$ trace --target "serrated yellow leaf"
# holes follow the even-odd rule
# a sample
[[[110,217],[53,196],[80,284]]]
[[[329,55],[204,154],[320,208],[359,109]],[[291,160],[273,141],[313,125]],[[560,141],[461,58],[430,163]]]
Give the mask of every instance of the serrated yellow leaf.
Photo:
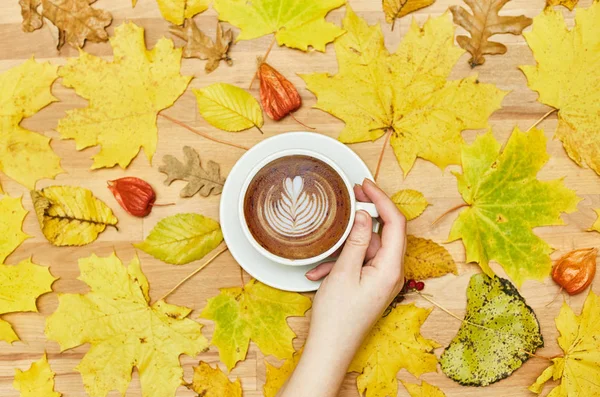
[[[387,24],[388,23],[392,23],[392,30],[396,19],[400,18],[420,9],[427,7],[433,4],[436,0],[383,0],[382,3],[383,10],[385,14]]]
[[[242,30],[236,40],[248,40],[274,33],[278,44],[307,51],[310,46],[323,53],[327,44],[343,34],[343,30],[334,24],[325,21],[325,16],[332,10],[345,5],[345,0],[251,0],[215,0],[213,6],[219,14],[219,20],[228,22]]]
[[[50,243],[57,246],[79,246],[88,244],[94,241],[100,233],[110,226],[116,227],[118,221],[108,206],[94,196],[92,192],[84,188],[68,186],[52,186],[39,190],[31,190],[31,196],[41,230]]]
[[[168,21],[177,25],[181,25],[186,18],[191,18],[195,15],[203,12],[208,9],[210,1],[208,0],[157,0],[159,9],[163,17]]]
[[[286,318],[292,316],[303,316],[311,306],[311,300],[301,294],[282,291],[265,285],[255,280],[252,280],[242,288],[236,287],[220,289],[220,294],[210,299],[201,314],[201,318],[215,321],[215,330],[212,342],[219,350],[220,359],[230,371],[238,361],[245,359],[250,340],[254,342],[265,355],[273,355],[280,359],[290,358],[294,352],[292,341],[296,336],[287,323]]]
[[[150,162],[156,150],[157,140],[156,116],[160,111],[171,106],[174,102],[185,90],[192,78],[180,75],[181,49],[174,49],[172,40],[161,38],[150,52],[146,48],[144,37],[144,30],[131,22],[127,22],[115,29],[115,34],[110,40],[114,55],[113,62],[108,62],[81,50],[79,58],[69,59],[67,65],[60,68],[59,72],[64,86],[74,88],[77,94],[89,100],[89,104],[86,108],[67,111],[67,116],[59,121],[57,129],[63,139],[74,139],[78,151],[98,144],[102,149],[94,157],[93,169],[119,165],[125,169],[142,148]]]
[[[21,198],[14,198],[7,196],[0,199],[0,236],[2,237],[0,240],[0,264],[4,262],[7,257],[25,240],[30,237],[22,231],[22,224],[28,212],[23,207],[21,203]]]
[[[203,89],[192,90],[197,98],[198,108],[200,113],[207,122],[216,127],[223,130],[233,132],[237,132],[254,127],[261,128],[264,122],[261,107],[257,100],[250,94],[241,88],[225,83],[215,83]]]
[[[547,7],[558,6],[562,5],[572,11],[575,7],[577,4],[579,0],[546,0],[546,5]]]
[[[234,382],[231,382],[225,374],[218,368],[214,369],[207,363],[201,361],[198,367],[194,367],[194,371],[192,384],[187,386],[201,397],[242,397],[242,388],[239,378]]]
[[[506,93],[493,85],[480,83],[475,76],[453,81],[447,80],[454,65],[464,51],[454,45],[454,28],[448,14],[430,19],[421,27],[414,21],[395,53],[390,54],[386,48],[380,26],[370,26],[348,6],[343,26],[348,32],[334,42],[340,72],[332,76],[326,73],[317,73],[300,76],[306,81],[308,89],[319,98],[316,107],[332,114],[346,123],[338,139],[345,143],[353,143],[376,140],[391,130],[390,141],[398,161],[405,174],[409,172],[418,156],[428,160],[443,169],[449,164],[460,164],[460,149],[463,142],[461,132],[466,129],[486,128],[489,115],[499,108]]]
[[[600,327],[600,298],[590,290],[580,315],[576,315],[568,305],[564,302],[556,321],[556,326],[560,333],[558,340],[559,345],[564,352],[564,356],[552,359],[552,365],[546,369],[529,389],[531,392],[541,393],[545,382],[551,379],[560,380],[560,384],[549,393],[547,397],[594,396],[599,396],[600,372]]]
[[[592,226],[590,230],[591,231],[595,231],[600,232],[600,209],[594,209],[597,215],[597,219],[596,220]]]
[[[276,397],[282,386],[286,383],[298,364],[304,349],[302,347],[299,351],[295,352],[291,358],[286,359],[284,363],[279,367],[274,366],[265,361],[266,371],[266,380],[263,387],[264,397]]]
[[[39,296],[52,291],[52,285],[56,278],[51,275],[49,268],[35,264],[29,258],[14,266],[0,264],[0,289],[2,296],[0,300],[0,314],[19,312],[37,312],[36,301]],[[11,343],[19,339],[8,322],[0,319],[0,339],[5,341]]]
[[[24,371],[16,369],[13,387],[21,393],[20,397],[62,397],[61,393],[54,391],[54,380],[55,374],[52,370],[48,362],[46,354],[44,354],[41,359],[33,363],[28,370]]]
[[[429,204],[422,193],[418,191],[409,189],[405,189],[397,192],[391,198],[399,210],[403,213],[407,220],[413,220],[422,214]]]
[[[442,276],[451,273],[457,275],[458,273],[457,266],[449,252],[443,246],[439,245],[431,240],[408,235],[405,256],[404,266],[405,276],[407,279],[420,280]]]
[[[494,274],[489,265],[489,261],[494,260],[499,263],[514,282],[519,286],[527,279],[541,280],[549,274],[552,264],[549,254],[553,250],[546,242],[533,233],[532,227],[564,224],[560,217],[561,212],[571,213],[577,210],[577,204],[581,199],[571,190],[566,187],[561,179],[541,182],[535,178],[549,158],[546,149],[546,138],[541,130],[535,128],[525,134],[516,126],[504,148],[495,139],[491,132],[478,136],[472,145],[464,145],[462,152],[463,174],[456,173],[459,191],[468,207],[460,213],[450,232],[449,241],[462,239],[466,249],[467,262],[478,262],[484,272],[491,276]]]
[[[75,369],[81,373],[86,392],[93,397],[103,397],[114,389],[124,395],[130,383],[132,370],[135,366],[139,374],[143,397],[173,397],[182,380],[183,372],[179,359],[182,353],[193,357],[208,347],[208,342],[201,332],[202,325],[187,318],[192,309],[169,304],[162,300],[150,305],[148,294],[148,282],[142,271],[139,260],[136,256],[126,268],[114,253],[107,257],[93,256],[79,260],[80,275],[79,279],[89,285],[91,291],[85,294],[63,294],[59,296],[59,307],[47,320],[45,332],[48,339],[58,342],[62,351],[88,343],[92,346]]]
[[[406,382],[401,380],[402,383],[410,395],[412,397],[446,397],[443,391],[437,387],[430,384],[424,381],[419,385]]]
[[[222,231],[218,222],[198,214],[191,213],[187,214],[179,214],[162,219],[152,230],[144,242],[136,244],[134,246],[162,261],[172,264],[181,265],[200,259],[219,245],[223,239]]]
[[[570,158],[581,166],[587,165],[600,175],[600,99],[600,68],[598,68],[598,49],[600,45],[600,2],[596,1],[588,8],[577,8],[574,28],[568,29],[561,11],[548,7],[539,15],[534,18],[533,29],[523,34],[537,61],[537,66],[520,66],[527,78],[529,87],[539,93],[539,101],[559,110],[558,115],[559,121],[555,136],[561,140]]]
[[[436,348],[441,346],[434,341],[424,338],[420,333],[420,329],[432,310],[417,307],[413,304],[408,305],[398,305],[385,317],[381,318],[374,326],[358,351],[349,367],[348,372],[358,372],[357,385],[360,394],[369,397],[377,397],[396,396],[398,389],[396,375],[400,369],[404,368],[417,377],[427,372],[435,372],[437,367],[437,359],[433,351]]]
[[[53,178],[64,171],[60,166],[60,159],[49,146],[50,139],[32,131],[23,128],[19,125],[24,118],[30,117],[51,103],[58,100],[51,94],[51,87],[57,76],[57,67],[47,63],[38,63],[32,58],[22,64],[5,72],[0,75],[0,171],[12,179],[30,189],[34,189],[37,180],[45,178]]]

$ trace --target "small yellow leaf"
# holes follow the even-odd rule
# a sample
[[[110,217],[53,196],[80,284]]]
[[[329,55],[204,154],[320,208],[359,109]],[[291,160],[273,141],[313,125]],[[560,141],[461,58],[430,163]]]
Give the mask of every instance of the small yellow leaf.
[[[402,384],[407,390],[411,397],[446,397],[442,390],[435,386],[431,385],[423,380],[421,385],[414,384],[405,382],[406,381],[401,380]]]
[[[594,209],[597,215],[597,219],[596,220],[592,226],[590,230],[591,231],[595,231],[600,232],[600,209]]]
[[[237,132],[254,127],[261,128],[264,122],[261,108],[258,102],[254,97],[244,90],[238,87],[224,83],[215,83],[203,89],[194,89],[193,91],[197,98],[198,108],[200,113],[208,123],[222,130],[233,132]]]
[[[160,12],[166,20],[177,25],[181,25],[186,18],[191,18],[195,15],[203,12],[208,9],[210,1],[208,0],[157,0]],[[133,6],[135,6],[134,2]]]
[[[439,277],[449,273],[458,274],[457,266],[449,252],[442,246],[430,240],[409,235],[408,234],[404,265],[405,267],[405,275],[406,279],[422,280],[430,278]]]
[[[394,24],[396,19],[400,18],[420,9],[427,7],[433,4],[437,0],[383,0],[382,4],[386,19],[386,22]]]
[[[409,189],[396,192],[391,198],[398,208],[405,216],[408,221],[413,220],[422,214],[429,204],[421,192]]]
[[[546,0],[546,5],[547,7],[558,6],[563,6],[567,8],[572,11],[575,7],[579,1],[580,0]]]
[[[372,329],[351,363],[348,372],[358,372],[357,385],[359,392],[367,397],[377,397],[396,396],[398,389],[396,374],[403,368],[417,377],[427,372],[436,372],[438,360],[433,351],[441,346],[434,341],[426,339],[420,334],[420,329],[432,310],[417,307],[413,304],[408,305],[398,305],[386,316],[379,320]]]
[[[292,341],[296,336],[285,320],[291,316],[303,316],[311,306],[311,300],[301,294],[283,291],[267,286],[255,280],[252,280],[242,288],[236,287],[221,289],[219,295],[210,299],[201,314],[201,318],[215,321],[215,330],[212,342],[219,350],[220,359],[230,371],[238,361],[245,359],[250,340],[254,342],[265,355],[273,355],[280,359],[290,358],[294,352]]]
[[[4,262],[7,257],[25,240],[30,237],[22,231],[22,224],[28,212],[23,207],[21,203],[21,198],[13,198],[6,196],[0,199],[0,264]]]
[[[192,384],[187,386],[201,397],[242,397],[242,387],[239,378],[234,382],[231,382],[225,374],[218,368],[214,369],[208,364],[201,361],[198,367],[194,367],[194,371]]]
[[[286,383],[298,364],[303,351],[303,347],[290,358],[286,359],[284,363],[279,367],[274,366],[265,361],[266,371],[266,380],[263,388],[264,396],[267,397],[276,397],[282,386]]]
[[[107,205],[93,196],[92,192],[84,188],[68,186],[51,186],[38,191],[36,190],[31,191],[31,196],[42,232],[49,242],[57,246],[79,246],[88,244],[94,241],[100,233],[110,226],[116,227],[118,220]]]
[[[33,363],[27,371],[15,370],[15,376],[13,384],[13,387],[21,393],[20,397],[61,397],[61,393],[54,391],[54,380],[55,374],[52,370],[48,362],[46,353],[44,354],[41,359]]]

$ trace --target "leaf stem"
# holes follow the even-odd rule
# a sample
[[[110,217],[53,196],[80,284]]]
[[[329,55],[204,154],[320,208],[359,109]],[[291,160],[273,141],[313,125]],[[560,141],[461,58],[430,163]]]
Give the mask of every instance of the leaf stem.
[[[221,254],[228,250],[228,248],[225,244],[225,246],[219,250],[212,256],[203,264],[182,280],[162,297],[158,301],[163,301],[180,287],[186,282],[198,273],[207,266],[215,259]]]
[[[296,118],[293,113],[290,113],[290,117],[299,124],[309,129],[315,130],[317,128],[309,126],[305,124]]]
[[[260,133],[264,135],[264,133],[262,129],[257,125],[255,123],[255,127],[259,130]]]
[[[535,354],[525,350],[520,350],[523,352],[532,357],[538,358],[550,361],[552,361],[553,358],[557,358],[555,357],[548,357],[540,355]]]
[[[468,324],[474,326],[487,330],[496,331],[486,327],[472,322],[464,319],[462,319],[444,307],[442,306],[431,298],[430,298],[425,294],[422,293],[418,291],[414,291],[423,298],[449,315],[456,319],[460,321]]]
[[[374,176],[374,181],[377,181],[385,151],[393,130],[390,127],[389,130],[384,141],[383,146],[380,153],[376,167],[375,173]]]
[[[432,226],[436,225],[442,219],[447,215],[452,212],[464,207],[468,206],[470,205],[466,203],[462,203],[462,204],[456,206],[452,208],[451,208],[438,217],[431,225]]]
[[[559,109],[552,109],[545,114],[532,125],[526,132],[528,132],[534,128],[547,118],[549,116],[558,110]]]
[[[238,148],[244,150],[249,150],[250,148],[230,142],[224,141],[217,138],[211,136],[201,131],[197,130],[178,120],[172,117],[165,114],[159,113],[159,115],[168,120],[194,133],[212,141],[230,146]]]
[[[240,267],[240,271],[241,285],[242,283],[241,287],[244,288],[245,284],[244,275],[244,271],[242,267],[240,265],[239,269]]]
[[[273,34],[273,38],[264,56],[261,58],[260,63],[265,63],[276,41],[276,37]],[[250,91],[258,75],[258,68],[257,70],[253,76],[253,77],[249,86]]]

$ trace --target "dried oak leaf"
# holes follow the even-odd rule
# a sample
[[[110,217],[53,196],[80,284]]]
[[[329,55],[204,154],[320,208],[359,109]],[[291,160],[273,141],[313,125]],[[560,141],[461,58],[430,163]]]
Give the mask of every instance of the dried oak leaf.
[[[196,150],[186,145],[183,149],[185,160],[185,165],[172,155],[165,155],[163,158],[164,165],[160,166],[159,171],[163,173],[167,174],[166,185],[170,185],[174,180],[181,180],[189,182],[186,186],[180,193],[181,197],[187,198],[198,194],[204,197],[211,195],[217,195],[222,192],[225,180],[220,174],[220,165],[210,160],[206,165],[206,170],[202,167],[199,155]]]
[[[46,353],[44,354],[41,359],[31,364],[30,368],[24,372],[16,368],[13,387],[20,392],[20,397],[61,397],[61,393],[54,391],[54,380],[55,374],[52,370],[48,362]]]
[[[228,54],[229,48],[233,41],[233,33],[230,28],[224,32],[221,23],[217,24],[216,40],[214,41],[200,30],[192,19],[186,19],[183,27],[174,25],[169,28],[170,33],[186,41],[183,51],[183,57],[188,58],[196,58],[208,61],[205,66],[205,71],[207,74],[217,69],[222,59],[230,66],[234,63]]]
[[[43,22],[42,15],[38,12],[38,8],[40,5],[42,0],[19,0],[19,4],[21,8],[21,14],[23,19],[22,23],[22,27],[23,31],[28,32],[32,32],[39,29],[43,26]]]
[[[524,16],[501,16],[497,14],[503,6],[511,0],[463,0],[473,11],[472,15],[462,7],[458,6],[451,6],[450,9],[454,18],[454,22],[468,31],[472,37],[461,35],[457,36],[457,41],[460,46],[471,53],[472,56],[469,62],[472,68],[484,63],[485,59],[484,55],[497,55],[506,53],[507,47],[501,43],[489,41],[490,37],[497,34],[507,34],[520,35],[524,28],[532,24],[532,19]]]
[[[391,29],[393,30],[395,25],[396,19],[400,18],[420,9],[427,7],[433,4],[437,0],[383,0],[382,3],[383,10],[385,14],[386,20],[387,23],[391,23],[392,25]]]

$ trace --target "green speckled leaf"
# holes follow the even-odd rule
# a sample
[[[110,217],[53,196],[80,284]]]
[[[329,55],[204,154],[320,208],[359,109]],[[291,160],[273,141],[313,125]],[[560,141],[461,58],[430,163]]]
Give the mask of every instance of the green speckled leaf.
[[[530,357],[528,353],[534,353],[538,348],[543,346],[543,340],[540,330],[540,326],[535,314],[515,288],[508,280],[496,277],[491,278],[484,274],[476,274],[471,278],[467,291],[467,310],[463,324],[455,337],[442,355],[440,361],[442,371],[449,377],[462,385],[475,386],[486,386],[509,376]]]

